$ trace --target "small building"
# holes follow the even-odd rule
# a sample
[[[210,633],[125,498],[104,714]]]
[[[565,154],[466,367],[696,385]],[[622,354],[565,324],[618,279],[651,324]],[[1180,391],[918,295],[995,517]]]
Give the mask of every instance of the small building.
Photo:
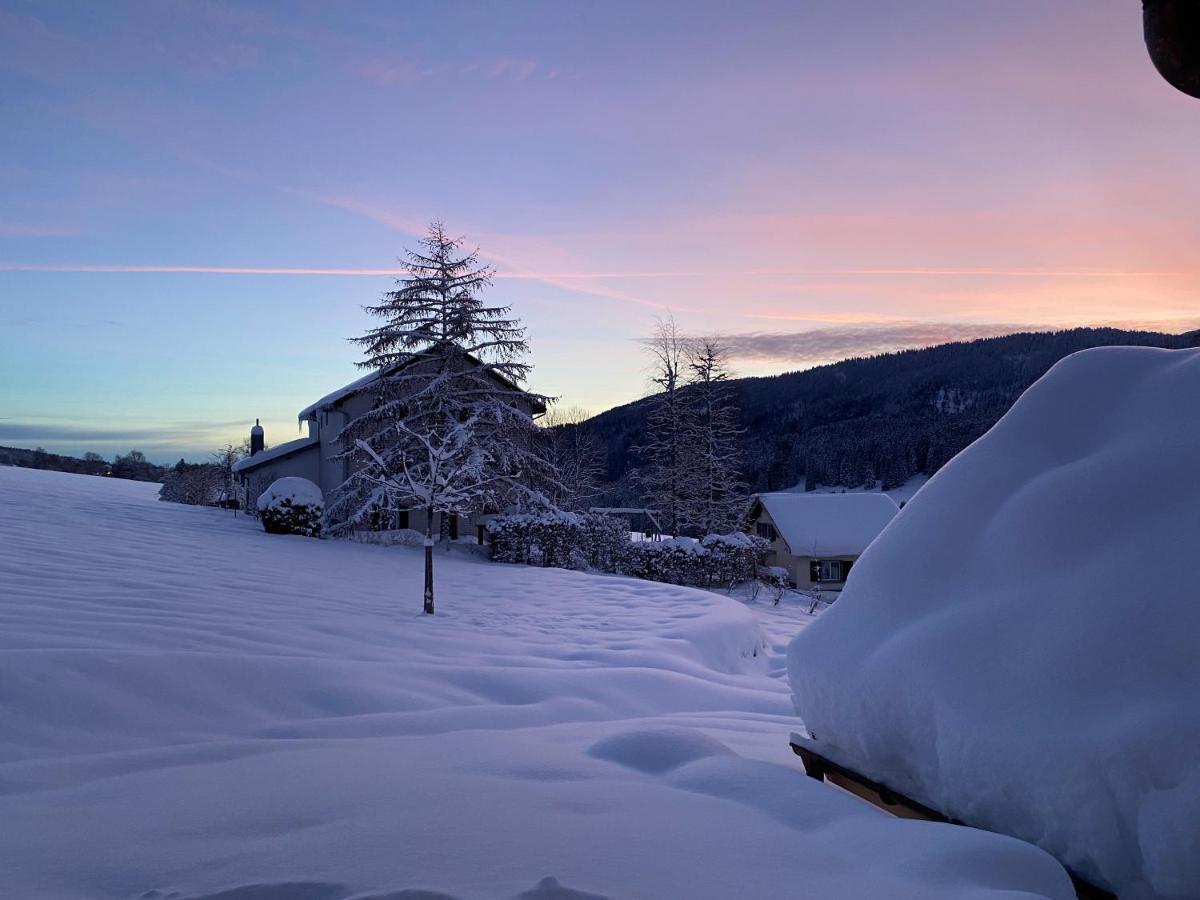
[[[418,359],[367,374],[323,397],[299,412],[298,419],[306,436],[265,449],[264,432],[257,420],[251,431],[251,455],[233,465],[242,505],[252,510],[258,496],[274,481],[285,476],[299,476],[315,482],[326,498],[350,476],[353,462],[343,455],[342,431],[349,422],[371,409],[376,400],[378,383],[383,376],[390,375],[405,366],[423,363]],[[361,528],[372,530],[412,529],[425,530],[425,512],[418,510],[380,508]],[[445,530],[452,539],[474,535],[482,544],[487,511],[480,510],[469,516],[446,515]],[[519,390],[495,372],[490,374],[502,387]],[[535,417],[546,411],[540,403],[528,413]],[[434,522],[434,532],[442,532],[442,522]]]
[[[750,512],[751,532],[771,542],[765,564],[785,568],[793,585],[803,591],[818,587],[823,590],[840,591],[854,563],[866,548],[883,530],[900,509],[893,499],[884,493],[799,493],[780,492],[755,494]]]

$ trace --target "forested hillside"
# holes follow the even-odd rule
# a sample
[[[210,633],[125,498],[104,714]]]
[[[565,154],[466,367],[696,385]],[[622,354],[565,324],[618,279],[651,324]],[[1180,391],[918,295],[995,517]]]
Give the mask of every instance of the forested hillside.
[[[880,480],[886,488],[901,484],[915,474],[931,474],[995,423],[1027,387],[1065,356],[1084,348],[1112,345],[1134,345],[1179,348],[1200,345],[1200,332],[1178,335],[1150,332],[1082,328],[1050,333],[1024,333],[850,360],[804,371],[730,381],[740,406],[746,479],[754,491],[783,489],[801,482],[856,486]],[[639,501],[630,474],[642,463],[635,449],[645,441],[646,399],[601,413],[577,427],[593,434],[605,449],[608,485],[601,503],[624,504]]]

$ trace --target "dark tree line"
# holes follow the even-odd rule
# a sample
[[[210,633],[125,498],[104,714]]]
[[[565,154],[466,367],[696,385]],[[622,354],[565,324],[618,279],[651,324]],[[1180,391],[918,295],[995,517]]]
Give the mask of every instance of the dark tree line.
[[[1200,332],[1177,334],[1084,328],[1055,332],[1021,334],[854,359],[803,371],[768,377],[732,379],[726,383],[740,412],[742,475],[753,491],[785,489],[799,483],[855,486],[880,481],[886,489],[919,474],[930,475],[993,425],[1025,390],[1061,358],[1079,350],[1097,346],[1130,345],[1178,348],[1200,345]],[[604,412],[576,427],[600,441],[604,458],[604,483],[596,505],[630,505],[640,502],[639,491],[629,474],[638,462],[634,449],[645,444],[650,398]]]
[[[131,480],[158,482],[168,470],[164,467],[149,462],[141,451],[131,450],[128,454],[117,455],[111,463],[99,454],[88,452],[81,458],[51,453],[40,447],[32,450],[19,448],[0,447],[0,464],[35,469],[94,475],[104,475]]]

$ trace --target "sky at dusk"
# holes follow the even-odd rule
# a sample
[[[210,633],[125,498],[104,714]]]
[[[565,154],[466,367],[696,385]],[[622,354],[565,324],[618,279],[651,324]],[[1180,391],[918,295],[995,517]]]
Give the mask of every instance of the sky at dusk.
[[[853,355],[1032,328],[1111,323],[1180,331],[1200,325],[1200,103],[1174,91],[1154,73],[1143,48],[1137,0],[792,0],[775,3],[399,3],[71,2],[0,0],[0,444],[109,455],[137,447],[155,459],[200,458],[262,417],[270,444],[297,436],[296,411],[359,374],[349,338],[369,325],[361,307],[389,288],[397,257],[435,217],[476,246],[498,272],[490,299],[510,303],[529,328],[536,389],[595,411],[638,398],[648,389],[638,340],[669,310],[687,332],[725,335],[740,374],[777,373]]]

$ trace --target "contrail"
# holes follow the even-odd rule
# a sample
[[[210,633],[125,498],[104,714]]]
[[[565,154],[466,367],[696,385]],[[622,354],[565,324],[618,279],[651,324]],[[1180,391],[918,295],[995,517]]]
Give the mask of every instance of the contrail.
[[[923,277],[1070,277],[1089,278],[1196,277],[1200,271],[1143,270],[1063,270],[1006,268],[957,268],[911,267],[901,268],[766,269],[561,272],[501,271],[495,273],[495,278],[519,280],[572,280],[761,277],[898,276]],[[0,263],[0,271],[20,272],[206,274],[285,276],[373,277],[403,275],[405,270],[397,268],[303,267],[263,266],[167,265]]]

